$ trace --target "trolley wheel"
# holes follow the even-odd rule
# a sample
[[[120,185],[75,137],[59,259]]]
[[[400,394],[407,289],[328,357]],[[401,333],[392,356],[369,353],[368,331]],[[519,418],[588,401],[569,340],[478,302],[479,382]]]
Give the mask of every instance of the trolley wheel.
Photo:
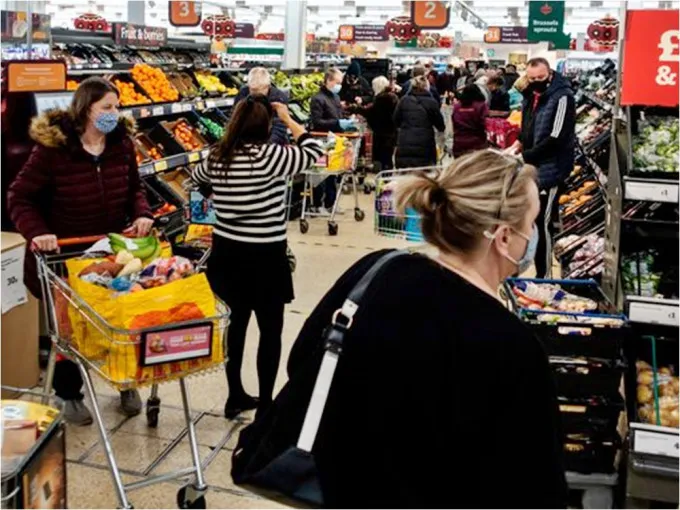
[[[355,221],[360,222],[364,220],[365,219],[365,215],[364,211],[358,208],[355,208],[354,213],[354,217]]]
[[[156,428],[158,424],[158,419],[160,411],[160,402],[161,402],[159,398],[149,398],[147,401],[146,411],[147,423],[148,427],[152,428]]]
[[[193,486],[188,485],[181,488],[180,489],[177,494],[177,504],[179,509],[206,509],[207,505],[206,500],[204,495],[196,490]]]
[[[328,222],[328,232],[330,236],[336,236],[338,233],[338,227],[337,223],[333,222]]]
[[[300,230],[300,231],[302,234],[306,234],[308,232],[309,228],[309,224],[306,219],[301,219],[299,224]]]

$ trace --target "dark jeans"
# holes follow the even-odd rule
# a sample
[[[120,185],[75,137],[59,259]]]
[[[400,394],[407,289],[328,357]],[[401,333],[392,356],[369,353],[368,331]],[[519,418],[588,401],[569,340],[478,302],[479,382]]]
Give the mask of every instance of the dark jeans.
[[[78,367],[75,363],[69,360],[61,360],[56,363],[53,381],[53,387],[57,396],[64,400],[82,400],[84,396],[82,392],[83,381]]]
[[[554,187],[546,190],[541,190],[540,195],[540,212],[536,222],[539,236],[535,260],[536,278],[552,278],[552,253],[553,249],[552,242],[555,231],[554,227],[554,223],[558,215],[558,210],[559,206],[557,198],[558,192],[558,187]]]
[[[281,348],[281,339],[284,315],[284,302],[271,302],[254,305],[253,307],[240,305],[231,307],[230,325],[227,340],[227,355],[226,372],[229,389],[229,398],[237,398],[245,396],[245,391],[242,384],[241,374],[242,362],[247,329],[251,314],[254,310],[260,332],[260,339],[257,355],[257,364],[260,404],[266,404],[272,401],[275,382],[280,360]]]
[[[335,203],[337,195],[337,177],[334,175],[330,175],[320,184],[314,188],[313,195],[313,205],[317,207],[321,205],[327,209],[331,209]]]

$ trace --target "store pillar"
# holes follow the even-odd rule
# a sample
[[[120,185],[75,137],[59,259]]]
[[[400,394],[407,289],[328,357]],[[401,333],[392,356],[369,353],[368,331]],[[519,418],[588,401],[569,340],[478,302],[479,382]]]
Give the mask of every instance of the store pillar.
[[[307,16],[307,4],[306,0],[295,0],[286,2],[285,33],[283,62],[282,69],[303,69],[306,65],[306,38]]]
[[[146,2],[132,0],[128,0],[127,21],[130,23],[141,25],[146,25],[145,18],[145,8]]]

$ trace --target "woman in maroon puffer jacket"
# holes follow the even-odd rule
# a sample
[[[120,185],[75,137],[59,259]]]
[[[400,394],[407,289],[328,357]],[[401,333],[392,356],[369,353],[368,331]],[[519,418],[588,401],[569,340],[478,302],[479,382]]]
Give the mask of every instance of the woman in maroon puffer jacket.
[[[125,231],[130,235],[142,236],[148,234],[153,224],[153,219],[138,172],[134,147],[129,135],[134,131],[134,122],[118,114],[118,90],[109,82],[100,78],[89,78],[79,86],[68,111],[52,110],[33,120],[29,133],[36,144],[28,160],[11,185],[8,194],[8,209],[15,227],[26,238],[32,250],[53,251],[57,250],[57,239],[88,236]],[[82,380],[77,366],[68,360],[58,361],[54,379],[54,390],[65,402],[65,418],[72,423],[83,425],[92,423],[92,417],[82,402]],[[37,298],[41,294],[34,257],[28,254],[25,264],[25,284]],[[121,392],[122,411],[129,415],[139,414],[142,403],[136,391]]]
[[[452,118],[453,124],[453,157],[459,157],[469,152],[484,149],[488,147],[486,132],[486,120],[488,113],[488,108],[485,97],[477,84],[470,84],[456,94],[457,101],[454,105]]]

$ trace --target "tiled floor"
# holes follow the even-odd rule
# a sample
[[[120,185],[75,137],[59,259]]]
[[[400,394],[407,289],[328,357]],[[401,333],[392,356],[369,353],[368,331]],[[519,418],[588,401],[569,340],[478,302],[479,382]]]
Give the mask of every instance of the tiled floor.
[[[348,209],[348,213],[338,217],[339,233],[337,237],[328,237],[325,220],[310,220],[310,231],[305,235],[300,234],[297,222],[291,223],[289,242],[298,260],[297,270],[294,279],[297,299],[286,309],[281,367],[285,367],[289,350],[306,317],[326,291],[351,264],[372,250],[387,247],[404,246],[403,242],[377,237],[373,231],[373,208],[372,197],[361,195],[361,203],[367,214],[365,222],[356,223],[351,213],[349,196],[340,203]],[[99,381],[95,381],[105,422],[110,432],[113,450],[126,483],[190,466],[191,460],[178,383],[170,383],[160,387],[159,393],[162,403],[158,427],[154,429],[147,427],[145,416],[126,419],[116,412],[117,400],[116,393]],[[208,508],[279,508],[283,505],[262,498],[234,485],[230,478],[231,456],[240,429],[250,416],[245,416],[242,421],[228,421],[222,415],[227,390],[224,372],[215,372],[189,379],[188,385],[201,456],[210,490],[206,496]],[[97,429],[92,426],[83,428],[69,427],[67,435],[68,483],[68,503],[70,508],[113,508],[118,505],[103,450],[98,444]],[[129,493],[129,499],[136,508],[176,508],[176,494],[183,481],[161,483]],[[257,395],[255,359],[258,333],[254,319],[249,327],[243,370],[244,385],[249,393]],[[281,368],[277,383],[279,389],[285,382],[285,371]],[[142,390],[142,398],[146,399],[148,391]]]

